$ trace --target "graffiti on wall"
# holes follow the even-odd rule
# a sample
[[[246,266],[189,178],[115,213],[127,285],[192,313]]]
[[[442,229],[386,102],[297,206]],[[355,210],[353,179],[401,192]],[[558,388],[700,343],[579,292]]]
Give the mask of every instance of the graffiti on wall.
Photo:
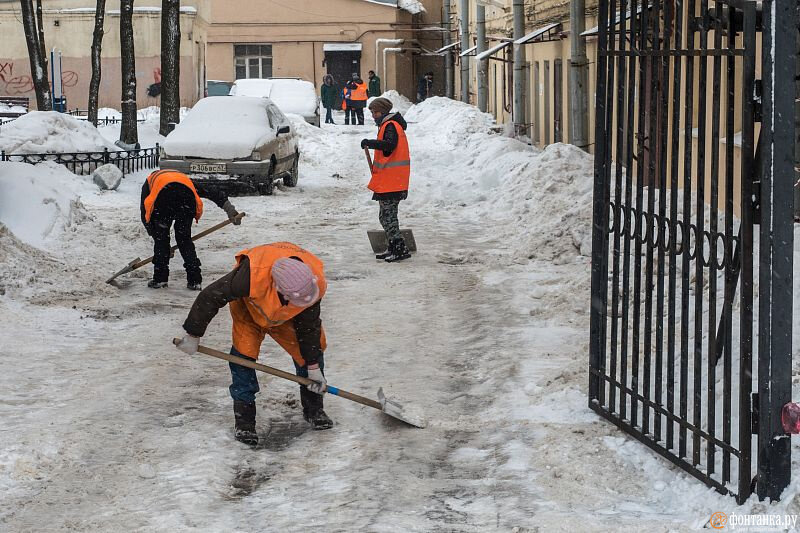
[[[13,96],[21,95],[34,91],[33,81],[29,74],[14,76],[14,67],[15,65],[13,61],[0,61],[0,95]],[[77,86],[79,79],[77,72],[69,70],[62,71],[62,80],[64,88]]]

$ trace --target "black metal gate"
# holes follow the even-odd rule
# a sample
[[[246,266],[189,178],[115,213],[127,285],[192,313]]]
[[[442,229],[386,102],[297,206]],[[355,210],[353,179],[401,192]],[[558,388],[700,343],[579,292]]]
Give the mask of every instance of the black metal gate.
[[[598,40],[589,407],[711,487],[744,501],[756,487],[760,496],[778,497],[789,480],[789,440],[780,426],[780,408],[791,399],[792,216],[795,20],[796,3],[763,1],[763,18],[756,2],[737,0],[600,0]],[[763,58],[757,57],[757,36],[763,30]],[[754,446],[759,453],[755,480],[751,459]],[[754,239],[754,225],[761,223],[761,239]],[[755,77],[760,64],[763,84]]]

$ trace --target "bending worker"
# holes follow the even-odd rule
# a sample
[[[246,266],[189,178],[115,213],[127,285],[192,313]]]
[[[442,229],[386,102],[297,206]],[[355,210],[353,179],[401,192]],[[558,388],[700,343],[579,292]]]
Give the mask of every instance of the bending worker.
[[[154,239],[154,252],[153,259],[154,271],[152,280],[147,285],[151,288],[164,288],[168,286],[170,253],[170,228],[174,223],[176,243],[183,259],[187,277],[187,288],[200,291],[202,282],[201,263],[197,256],[194,243],[191,238],[192,218],[199,222],[203,212],[203,204],[201,197],[208,198],[225,211],[231,221],[237,225],[241,223],[241,219],[237,218],[238,213],[223,191],[215,188],[207,188],[195,183],[184,173],[174,170],[160,170],[150,174],[143,185],[141,195],[141,219],[148,233]]]
[[[326,347],[326,340],[320,317],[320,303],[327,286],[321,261],[311,253],[292,243],[277,242],[242,251],[236,257],[236,265],[233,270],[207,287],[198,295],[183,326],[186,333],[176,347],[190,355],[197,351],[200,339],[205,334],[207,326],[221,308],[229,304],[233,325],[233,343],[230,354],[256,361],[265,335],[269,335],[293,358],[297,375],[313,380],[315,384],[300,387],[300,397],[304,417],[317,431],[331,428],[333,423],[323,410],[323,394],[326,389],[323,353]],[[256,410],[255,395],[260,390],[255,370],[230,362],[232,383],[229,389],[233,402],[235,422],[235,439],[253,446],[259,442],[255,427]]]

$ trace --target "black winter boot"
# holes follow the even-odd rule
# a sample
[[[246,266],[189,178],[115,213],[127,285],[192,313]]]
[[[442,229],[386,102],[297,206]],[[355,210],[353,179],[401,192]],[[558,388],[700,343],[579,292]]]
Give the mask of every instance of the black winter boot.
[[[322,430],[329,429],[333,426],[333,422],[323,410],[323,396],[310,391],[305,387],[301,385],[301,402],[303,409],[303,415],[305,420],[311,424],[314,430]]]
[[[401,238],[394,241],[390,244],[390,250],[393,250],[393,253],[384,259],[387,262],[394,262],[401,261],[412,257],[406,246],[404,240]]]
[[[234,401],[235,427],[235,439],[247,445],[254,446],[258,444],[258,436],[255,429],[256,407],[255,403],[248,403],[241,401]]]
[[[376,259],[380,260],[384,260],[395,253],[394,252],[390,242],[387,246],[387,250],[383,252],[375,255]]]
[[[157,281],[153,279],[149,281],[147,286],[152,289],[167,288],[168,286],[168,282],[164,281]]]

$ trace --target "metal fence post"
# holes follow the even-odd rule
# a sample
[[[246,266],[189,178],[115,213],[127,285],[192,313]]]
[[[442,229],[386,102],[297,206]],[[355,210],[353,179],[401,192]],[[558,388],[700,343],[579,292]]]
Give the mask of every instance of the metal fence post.
[[[103,162],[104,164],[108,164],[109,162],[109,153],[108,148],[104,148],[103,155]]]
[[[781,408],[791,399],[793,235],[794,129],[794,91],[784,89],[794,83],[797,36],[797,4],[784,0],[765,0],[763,4],[764,23],[763,44],[763,80],[762,159],[759,273],[760,280],[759,295],[758,408],[757,495],[762,498],[778,499],[791,478],[791,441],[781,425]]]

